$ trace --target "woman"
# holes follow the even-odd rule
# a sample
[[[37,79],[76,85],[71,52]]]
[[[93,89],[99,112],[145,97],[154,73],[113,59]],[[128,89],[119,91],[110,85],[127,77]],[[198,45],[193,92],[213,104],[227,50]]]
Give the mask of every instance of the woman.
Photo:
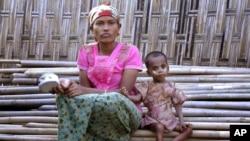
[[[132,95],[132,90],[135,83],[138,72],[142,70],[142,63],[139,52],[136,46],[123,43],[119,43],[115,41],[121,27],[119,14],[116,8],[103,4],[92,9],[89,14],[89,20],[90,30],[92,31],[97,42],[83,46],[79,51],[77,62],[77,66],[80,70],[79,77],[79,84],[73,82],[69,80],[61,80],[59,86],[55,87],[50,91],[53,93],[60,93],[57,97],[57,104],[59,120],[58,129],[58,140],[77,141],[82,140],[90,141],[94,140],[96,141],[111,140],[128,141],[131,133],[139,127],[141,119],[141,114],[136,105],[120,93],[121,87],[125,87]]]

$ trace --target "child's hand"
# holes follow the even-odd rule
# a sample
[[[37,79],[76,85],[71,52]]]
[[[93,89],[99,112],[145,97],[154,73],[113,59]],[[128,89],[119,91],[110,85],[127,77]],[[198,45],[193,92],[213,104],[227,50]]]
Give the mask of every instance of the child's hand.
[[[129,95],[129,94],[126,88],[124,87],[122,87],[121,90],[121,94],[122,94],[126,97],[130,96]]]
[[[182,132],[186,129],[186,128],[190,126],[189,124],[181,123],[179,125],[181,133]]]

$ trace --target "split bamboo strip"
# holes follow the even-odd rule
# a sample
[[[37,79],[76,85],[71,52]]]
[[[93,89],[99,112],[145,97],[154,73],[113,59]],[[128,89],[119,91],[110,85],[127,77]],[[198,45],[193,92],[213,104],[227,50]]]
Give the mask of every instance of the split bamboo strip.
[[[191,116],[196,117],[194,116],[199,117],[250,117],[250,113],[249,110],[234,110],[218,109],[210,109],[194,108],[183,108],[183,115],[186,117]]]
[[[24,72],[27,76],[32,77],[38,77],[42,74],[46,72],[57,73],[55,74],[62,75],[79,75],[79,69],[75,67],[74,68],[68,67],[63,67],[61,68],[33,68],[29,69]]]
[[[8,59],[0,59],[0,63],[9,63],[20,64],[22,62],[20,60]]]
[[[193,117],[189,116],[191,117],[184,117],[184,121],[189,122],[211,122],[211,123],[215,122],[224,123],[228,122],[233,123],[250,123],[250,118],[248,117],[225,117],[227,116],[221,117]]]
[[[0,128],[15,128],[15,127],[19,128],[23,126],[24,125],[11,124],[0,124]]]
[[[26,68],[1,68],[0,70],[0,74],[3,73],[1,74],[6,74],[19,73],[23,73],[28,69]]]
[[[16,99],[14,100],[21,99],[44,99],[55,98],[55,95],[53,94],[47,93],[49,94],[45,93],[43,94],[28,94],[12,95],[0,95],[0,100],[5,100]]]
[[[30,128],[23,127],[19,128],[0,128],[0,134],[31,134],[46,135],[56,135],[57,133],[57,128],[45,128],[47,129],[41,128]]]
[[[39,107],[38,110],[57,110],[57,109],[56,105],[43,105]]]
[[[206,99],[213,100],[250,100],[250,94],[236,94],[238,95],[232,94],[218,94],[220,95],[212,94],[204,94],[200,95],[190,95],[186,96],[188,97],[188,100],[208,100]]]
[[[42,116],[12,116],[10,117],[0,117],[0,124],[15,123],[25,123],[32,122],[47,123],[52,123],[57,124],[58,122],[58,117],[54,117]]]
[[[41,93],[39,90],[38,86],[13,86],[15,87],[11,86],[7,86],[9,87],[0,87],[0,94],[2,95],[9,94],[13,95],[18,94],[24,94],[37,93]]]
[[[243,93],[250,93],[250,88],[248,89],[225,89],[209,90],[185,90],[185,94],[193,94],[191,95],[198,94],[210,94],[215,93],[213,94],[226,93],[232,93],[236,94]]]
[[[219,109],[236,109],[234,110],[239,109],[250,110],[250,105],[249,101],[208,101],[210,102],[206,101],[186,101],[183,105],[183,107],[194,108],[202,108]]]
[[[37,78],[12,78],[11,82],[13,83],[11,84],[15,84],[30,85],[37,85]],[[79,82],[79,77],[77,76],[74,77],[70,76],[62,76],[60,77],[59,75],[59,78],[66,78],[76,82]]]
[[[244,82],[240,82],[236,83],[197,83],[199,84],[195,83],[185,83],[187,84],[181,83],[175,83],[175,86],[184,90],[221,90],[225,89],[223,90],[234,89],[248,89],[250,87],[250,83],[248,82],[242,83]]]
[[[55,135],[21,135],[5,134],[0,134],[0,140],[5,141],[57,141],[57,136]]]
[[[228,123],[230,122],[226,123],[220,123],[212,122],[214,123],[208,122],[186,122],[191,124],[193,129],[196,130],[200,129],[207,130],[228,130],[229,132],[230,128],[230,125],[250,125],[250,123]]]
[[[12,84],[16,84],[29,85],[37,85],[37,78],[12,78],[12,82],[11,80]]]
[[[76,61],[54,61],[38,60],[22,60],[20,61],[21,67],[76,67]]]
[[[193,138],[191,137],[200,138],[207,138],[222,139],[229,138],[229,131],[207,130],[193,130],[193,132],[191,136],[189,137]],[[155,137],[155,133],[151,131],[147,130],[139,130],[135,131],[132,135],[132,137]],[[165,132],[164,137],[174,137],[178,135],[180,133],[176,132],[172,132],[170,133],[166,133]]]
[[[54,104],[56,103],[55,98],[50,98],[48,99],[27,99],[15,100],[17,99],[11,100],[0,100],[0,106],[26,106],[37,105],[50,104]]]
[[[59,126],[56,124],[42,123],[38,123],[30,122],[26,124],[25,123],[24,127],[37,128],[56,128]]]
[[[6,84],[4,85],[8,84],[6,85],[11,84],[12,84],[12,79],[10,78],[1,78],[0,76],[0,85]]]
[[[12,73],[11,76],[11,78],[29,78],[26,74],[22,73]]]
[[[155,137],[133,137],[128,141],[156,141]],[[221,139],[208,139],[204,138],[206,139],[202,138],[189,138],[184,141],[227,141],[229,140]],[[174,139],[173,137],[164,137],[163,141],[170,141]]]

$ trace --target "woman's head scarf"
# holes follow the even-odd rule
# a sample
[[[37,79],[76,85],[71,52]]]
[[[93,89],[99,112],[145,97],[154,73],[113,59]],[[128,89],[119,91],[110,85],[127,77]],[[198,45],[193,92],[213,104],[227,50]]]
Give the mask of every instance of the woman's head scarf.
[[[118,24],[119,23],[120,17],[120,15],[118,11],[115,7],[113,7],[108,4],[104,4],[100,5],[96,7],[93,8],[89,13],[88,18],[90,26],[92,26],[96,19],[102,16],[110,16],[117,20]]]

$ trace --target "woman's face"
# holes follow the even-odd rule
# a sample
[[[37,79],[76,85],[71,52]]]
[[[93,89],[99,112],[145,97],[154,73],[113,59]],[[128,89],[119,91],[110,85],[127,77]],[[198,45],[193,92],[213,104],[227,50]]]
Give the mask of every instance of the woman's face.
[[[103,43],[109,43],[114,42],[116,38],[119,34],[119,31],[121,26],[122,25],[118,24],[117,20],[112,17],[108,16],[101,16],[103,17],[99,17],[93,24],[93,27],[90,29],[92,30],[97,41]]]

